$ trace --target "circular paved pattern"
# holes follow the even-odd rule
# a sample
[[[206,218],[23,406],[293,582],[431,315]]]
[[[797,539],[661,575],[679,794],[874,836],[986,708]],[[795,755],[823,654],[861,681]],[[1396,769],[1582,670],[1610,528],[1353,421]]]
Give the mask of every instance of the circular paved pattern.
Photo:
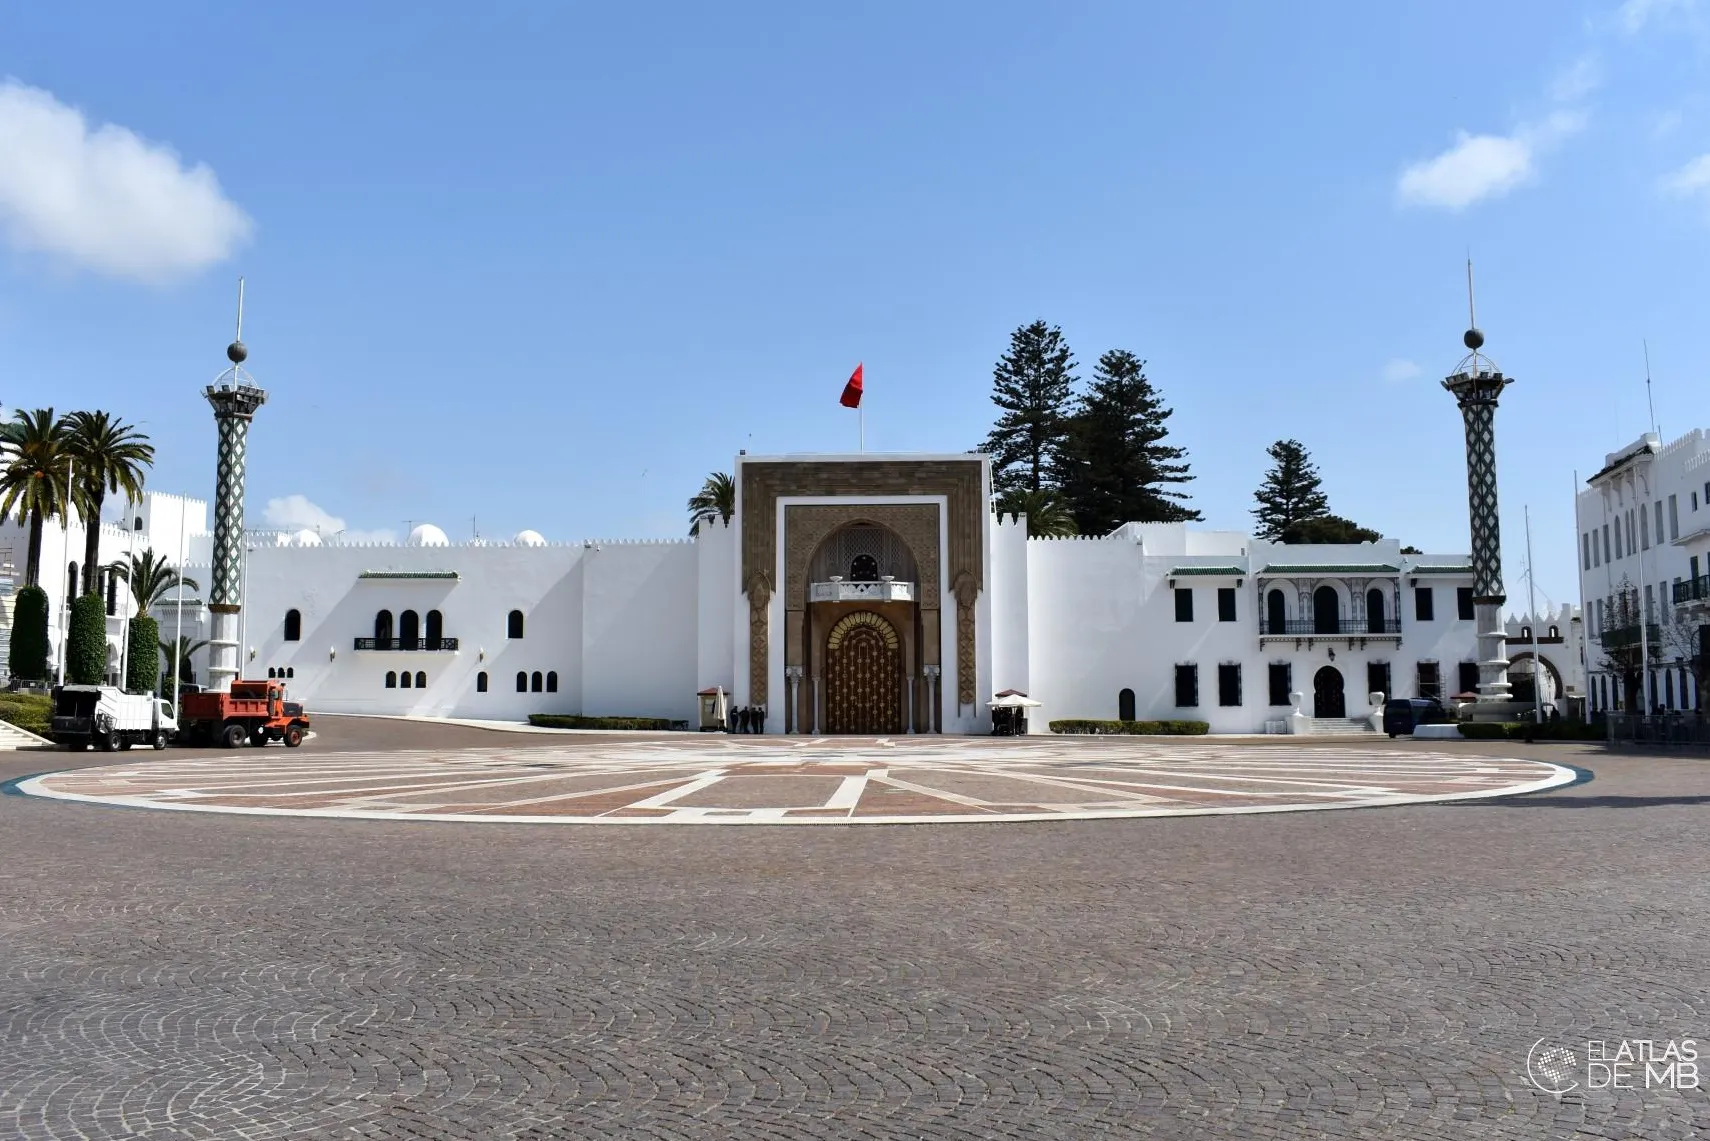
[[[610,741],[565,747],[391,752],[308,752],[289,750],[211,752],[149,763],[118,764],[47,774],[22,783],[25,794],[145,808],[278,815],[489,822],[763,824],[1037,821],[1295,811],[1473,799],[1539,791],[1574,781],[1573,770],[1541,761],[1351,747],[1258,747],[1199,741],[994,741],[976,739],[752,741],[696,738],[690,741]]]

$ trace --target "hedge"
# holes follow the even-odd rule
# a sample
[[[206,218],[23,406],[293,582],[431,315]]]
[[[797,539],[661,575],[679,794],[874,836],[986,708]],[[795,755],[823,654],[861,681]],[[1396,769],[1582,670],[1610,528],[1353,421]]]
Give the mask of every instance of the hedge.
[[[101,685],[105,679],[107,659],[107,645],[105,629],[106,614],[104,600],[98,594],[84,594],[71,602],[66,647],[65,678],[68,683],[82,685]]]
[[[1462,722],[1459,726],[1463,738],[1486,740],[1496,739],[1545,741],[1556,740],[1579,741],[1597,741],[1605,739],[1606,734],[1601,726],[1579,721],[1554,721],[1535,725],[1523,722],[1494,723],[1490,722]]]
[[[39,736],[47,736],[51,727],[52,701],[48,695],[21,693],[0,693],[0,719]]]
[[[549,714],[532,714],[527,718],[530,724],[537,727],[590,730],[669,731],[675,729],[686,729],[688,723],[664,718],[642,717],[557,715]]]
[[[14,604],[12,636],[8,663],[11,676],[22,681],[44,681],[48,678],[49,636],[48,624],[49,610],[48,596],[40,586],[30,585],[18,591]]]
[[[129,620],[125,686],[127,691],[134,694],[151,694],[156,692],[160,678],[161,655],[158,621],[146,615],[139,615]]]
[[[1051,733],[1065,734],[1122,735],[1203,735],[1209,732],[1209,722],[1193,720],[1142,720],[1132,721],[1112,720],[1069,719],[1049,721]]]

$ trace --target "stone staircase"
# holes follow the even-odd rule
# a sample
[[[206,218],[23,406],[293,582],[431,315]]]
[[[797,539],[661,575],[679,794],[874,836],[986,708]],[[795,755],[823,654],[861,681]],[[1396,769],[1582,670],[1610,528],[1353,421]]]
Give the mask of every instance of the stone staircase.
[[[15,750],[19,748],[51,745],[47,740],[4,721],[0,721],[0,751]]]
[[[1371,726],[1369,718],[1310,718],[1311,735],[1340,736],[1369,735],[1376,732]]]

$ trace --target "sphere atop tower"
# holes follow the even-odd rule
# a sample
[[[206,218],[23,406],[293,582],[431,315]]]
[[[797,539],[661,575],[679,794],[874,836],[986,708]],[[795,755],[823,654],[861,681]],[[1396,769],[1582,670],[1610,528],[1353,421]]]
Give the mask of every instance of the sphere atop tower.
[[[1484,334],[1477,327],[1467,329],[1463,336],[1463,342],[1468,349],[1475,352],[1482,347],[1485,342]]]
[[[405,541],[406,546],[449,546],[449,540],[444,531],[431,523],[423,523],[415,526],[411,531]]]
[[[227,358],[235,365],[240,364],[247,359],[247,348],[241,340],[235,340],[226,350]]]

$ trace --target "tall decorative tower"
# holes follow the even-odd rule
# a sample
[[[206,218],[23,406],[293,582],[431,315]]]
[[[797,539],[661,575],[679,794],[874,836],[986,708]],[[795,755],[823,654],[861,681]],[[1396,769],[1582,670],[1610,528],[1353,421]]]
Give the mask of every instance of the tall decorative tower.
[[[1485,338],[1476,325],[1472,288],[1472,265],[1468,261],[1469,326],[1462,339],[1469,353],[1441,384],[1456,398],[1464,420],[1479,676],[1479,704],[1509,701],[1509,688],[1501,610],[1505,599],[1500,553],[1500,535],[1494,430],[1494,416],[1503,390],[1510,382],[1490,359],[1480,353]]]
[[[247,432],[255,411],[266,401],[266,394],[242,366],[248,352],[241,338],[243,283],[240,277],[236,336],[225,352],[231,365],[204,392],[213,409],[218,433],[217,479],[209,609],[212,617],[209,675],[212,690],[229,693],[231,683],[241,673],[242,649],[239,639],[242,585]]]

